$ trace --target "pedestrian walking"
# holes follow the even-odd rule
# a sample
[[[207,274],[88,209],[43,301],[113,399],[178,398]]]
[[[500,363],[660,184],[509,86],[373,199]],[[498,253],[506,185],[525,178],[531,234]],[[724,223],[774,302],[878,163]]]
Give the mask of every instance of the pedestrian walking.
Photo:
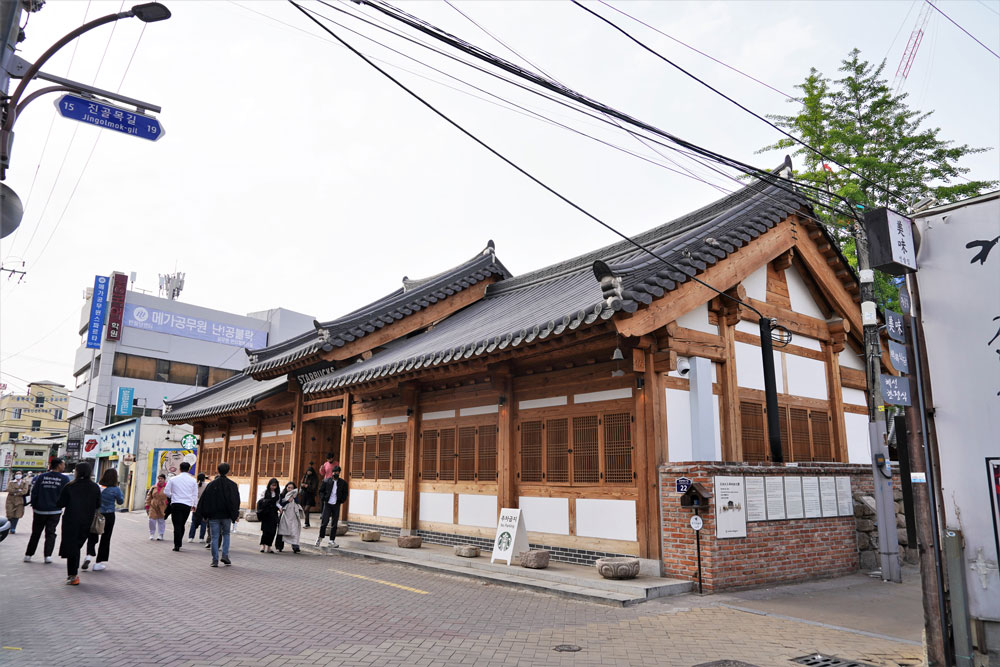
[[[334,548],[340,547],[335,541],[336,537],[339,519],[342,504],[347,500],[349,491],[347,481],[340,479],[341,466],[334,466],[331,472],[331,477],[323,481],[319,493],[322,506],[321,523],[319,535],[315,546],[320,546],[325,535],[328,522],[332,520],[332,524],[328,546]]]
[[[240,502],[239,489],[236,483],[227,478],[230,468],[229,463],[221,462],[217,468],[219,476],[208,485],[198,502],[197,511],[209,523],[212,557],[211,567],[218,567],[219,560],[227,566],[232,565],[229,557],[230,535],[232,525],[238,521]]]
[[[63,487],[57,502],[58,506],[65,509],[62,518],[62,535],[59,552],[60,557],[67,559],[67,585],[79,585],[80,551],[88,539],[95,517],[101,507],[101,488],[91,480],[92,467],[88,462],[82,462],[76,465],[74,480]]]
[[[164,488],[164,493],[170,500],[170,516],[174,531],[174,544],[173,551],[179,552],[183,541],[187,521],[192,509],[197,506],[198,498],[198,484],[194,476],[190,474],[190,463],[184,460],[180,465],[180,473],[169,480]]]
[[[285,487],[282,499],[278,502],[281,507],[276,539],[290,543],[294,553],[300,553],[301,520],[303,511],[297,500],[299,491],[293,482],[289,481]],[[283,542],[280,546],[276,543],[277,548],[279,552],[283,550]]]
[[[197,503],[196,501],[195,510],[192,515],[192,519],[188,537],[188,543],[193,542],[196,533],[200,527],[199,541],[205,541],[207,547],[206,533],[207,523],[197,511]],[[204,490],[207,486],[207,476],[203,473],[198,473],[197,478],[197,500],[199,501]]]
[[[24,557],[25,562],[31,562],[43,530],[45,536],[43,549],[44,563],[51,563],[56,539],[56,531],[62,511],[58,503],[61,491],[68,481],[62,473],[65,468],[65,464],[62,459],[57,457],[50,462],[48,471],[35,477],[31,487],[31,503],[33,511],[32,529]]]
[[[6,517],[9,521],[11,525],[10,530],[10,534],[15,534],[19,519],[23,517],[26,501],[30,491],[30,485],[28,481],[24,476],[22,471],[16,471],[12,481],[8,483],[7,490],[8,495],[5,504]]]
[[[338,465],[334,453],[331,452],[327,454],[326,461],[321,467],[320,472],[320,476],[324,481],[332,477],[334,467]]]
[[[165,516],[169,499],[164,492],[167,482],[165,474],[160,474],[156,484],[151,486],[146,496],[145,507],[149,522],[149,540],[162,540],[165,532]]]
[[[275,478],[271,478],[267,484],[263,495],[258,501],[256,510],[261,529],[260,552],[274,552],[272,545],[276,537],[279,519],[279,502],[282,497],[279,481]],[[279,545],[283,547],[283,542],[279,537]]]
[[[124,504],[125,500],[124,495],[119,486],[119,480],[117,470],[109,467],[103,474],[99,483],[101,488],[101,499],[100,512],[104,519],[105,523],[102,534],[92,532],[88,535],[86,556],[82,565],[82,570],[87,570],[92,560],[96,555],[96,562],[93,568],[94,571],[101,571],[105,569],[110,553],[110,543],[116,519],[115,509],[117,504]]]
[[[297,499],[298,503],[304,512],[305,523],[305,527],[310,527],[310,510],[316,503],[316,495],[319,485],[319,478],[313,465],[313,462],[310,461],[307,469],[302,478]]]

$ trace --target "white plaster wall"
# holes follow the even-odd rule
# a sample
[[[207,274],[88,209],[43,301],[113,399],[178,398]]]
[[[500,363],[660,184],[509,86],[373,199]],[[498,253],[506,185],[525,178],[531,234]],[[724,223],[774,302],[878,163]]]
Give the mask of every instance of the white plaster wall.
[[[604,401],[632,398],[632,389],[628,387],[618,389],[578,394],[574,395],[573,400],[574,404],[580,404]]]
[[[737,376],[738,386],[764,391],[764,386],[761,349],[756,346],[736,341],[735,345]],[[775,351],[773,355],[774,359],[776,385],[779,389],[784,385],[780,354]]]
[[[794,266],[790,266],[785,272],[786,281],[788,288],[791,309],[796,312],[820,319],[825,319],[825,315],[817,305],[808,289],[802,276]]]
[[[785,360],[787,375],[787,393],[792,395],[825,400],[828,396],[825,365],[822,361],[785,353]]]
[[[388,518],[402,518],[403,514],[403,491],[379,490],[378,493],[377,512],[377,516]],[[352,504],[351,509],[355,509]]]
[[[839,361],[840,365],[849,368],[859,370],[865,370],[864,362],[861,356],[857,354],[849,347],[844,347],[846,348],[839,353]]]
[[[422,420],[427,421],[433,420],[454,418],[456,415],[456,410],[444,410],[442,411],[423,412],[422,416]]]
[[[569,535],[569,521],[568,498],[521,497],[519,499],[519,507],[522,511],[522,515],[527,531]]]
[[[715,460],[722,461],[721,446],[721,431],[720,408],[720,396],[716,395],[713,395],[713,427],[715,451]]]
[[[868,431],[868,418],[866,414],[844,413],[848,450],[848,463],[871,464],[871,458]]]
[[[747,333],[759,338],[760,329],[758,324],[756,323],[745,320],[740,320],[735,326],[735,330]]]
[[[865,392],[862,390],[852,388],[842,387],[842,397],[845,404],[857,405],[862,406],[867,406],[867,401]]]
[[[680,462],[692,460],[692,446],[690,416],[689,391],[666,388],[666,410],[668,457],[669,462]]]
[[[398,415],[400,416],[386,417],[380,419],[380,423],[383,425],[390,425],[394,424],[405,423],[408,421],[408,417],[405,415]]]
[[[718,334],[718,327],[709,323],[707,302],[677,318],[677,324],[682,327],[713,334]]]
[[[241,501],[246,503],[250,498],[250,483],[242,483],[238,484],[238,488]]]
[[[631,500],[594,499],[577,498],[576,503],[576,536],[633,541],[637,541],[636,514],[636,502]]]
[[[368,515],[370,516],[374,514],[374,490],[370,489],[349,489],[349,513],[353,514]]]
[[[493,527],[497,525],[497,495],[459,494],[459,501],[458,524],[485,527]]]
[[[758,269],[745,279],[742,283],[746,291],[747,297],[762,301],[766,301],[766,283],[767,269],[766,265]]]
[[[492,404],[490,405],[478,406],[474,407],[462,408],[458,411],[460,416],[471,416],[489,414],[494,414],[498,413],[498,404]]]
[[[454,494],[450,493],[437,493],[421,492],[419,495],[419,520],[422,521],[443,523],[454,524]]]
[[[822,348],[821,342],[818,340],[796,334],[794,334],[790,344],[821,352]]]
[[[557,396],[546,398],[525,400],[519,401],[518,406],[519,410],[536,409],[550,407],[554,407],[567,405],[568,401],[568,396]]]

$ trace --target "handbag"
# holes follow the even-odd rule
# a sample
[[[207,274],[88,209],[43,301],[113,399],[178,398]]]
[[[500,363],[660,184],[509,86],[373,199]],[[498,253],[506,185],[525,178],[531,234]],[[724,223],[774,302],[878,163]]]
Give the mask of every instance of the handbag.
[[[103,535],[105,528],[106,520],[103,514],[96,510],[93,517],[90,528],[90,533],[99,535]]]

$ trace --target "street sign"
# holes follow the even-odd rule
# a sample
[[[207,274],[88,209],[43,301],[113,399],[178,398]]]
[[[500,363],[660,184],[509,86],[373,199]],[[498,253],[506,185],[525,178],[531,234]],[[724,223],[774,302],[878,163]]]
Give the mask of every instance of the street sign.
[[[164,131],[158,119],[104,103],[70,94],[65,94],[56,101],[56,106],[63,117],[156,142],[163,136]]]
[[[698,515],[693,515],[690,520],[690,524],[691,528],[695,531],[700,531],[703,526],[703,519]]]
[[[911,313],[911,305],[909,293],[905,286],[899,288],[899,301],[901,310],[903,314],[908,315]]]
[[[883,399],[886,404],[907,406],[911,405],[910,391],[908,378],[904,377],[898,377],[881,373],[881,384]]]
[[[902,314],[886,309],[885,314],[887,332],[890,338],[901,343],[905,343],[904,330],[904,322]]]
[[[894,368],[901,373],[905,374],[909,373],[907,352],[905,346],[890,339],[888,343],[891,363]]]
[[[181,445],[186,448],[195,448],[198,443],[198,439],[196,435],[191,434],[187,434],[183,436],[181,441]]]
[[[134,394],[134,388],[130,387],[119,387],[118,391],[116,411],[116,416],[131,416],[132,414]]]
[[[687,492],[690,487],[692,483],[692,479],[685,477],[680,477],[675,480],[675,484],[676,492],[682,494]]]

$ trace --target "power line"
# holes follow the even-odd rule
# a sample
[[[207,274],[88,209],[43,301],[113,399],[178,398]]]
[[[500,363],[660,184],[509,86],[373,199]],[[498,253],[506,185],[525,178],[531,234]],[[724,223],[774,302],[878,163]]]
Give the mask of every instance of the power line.
[[[930,6],[943,16],[950,22],[957,27],[964,33],[989,52],[1000,60],[1000,54],[999,54],[991,49],[954,20],[934,3],[930,0],[925,0]]]
[[[1000,11],[997,10],[991,7],[986,3],[981,0],[977,0],[978,3],[993,13],[999,16],[1000,16]]]
[[[648,254],[681,276],[708,288],[722,296],[759,313],[753,307],[701,280],[695,274],[699,269],[695,266],[689,271],[680,268],[588,211],[539,179],[483,141],[392,76],[354,48],[293,0],[288,2],[327,32],[369,65],[409,94],[448,123],[520,173],[570,206],[638,249]]]

